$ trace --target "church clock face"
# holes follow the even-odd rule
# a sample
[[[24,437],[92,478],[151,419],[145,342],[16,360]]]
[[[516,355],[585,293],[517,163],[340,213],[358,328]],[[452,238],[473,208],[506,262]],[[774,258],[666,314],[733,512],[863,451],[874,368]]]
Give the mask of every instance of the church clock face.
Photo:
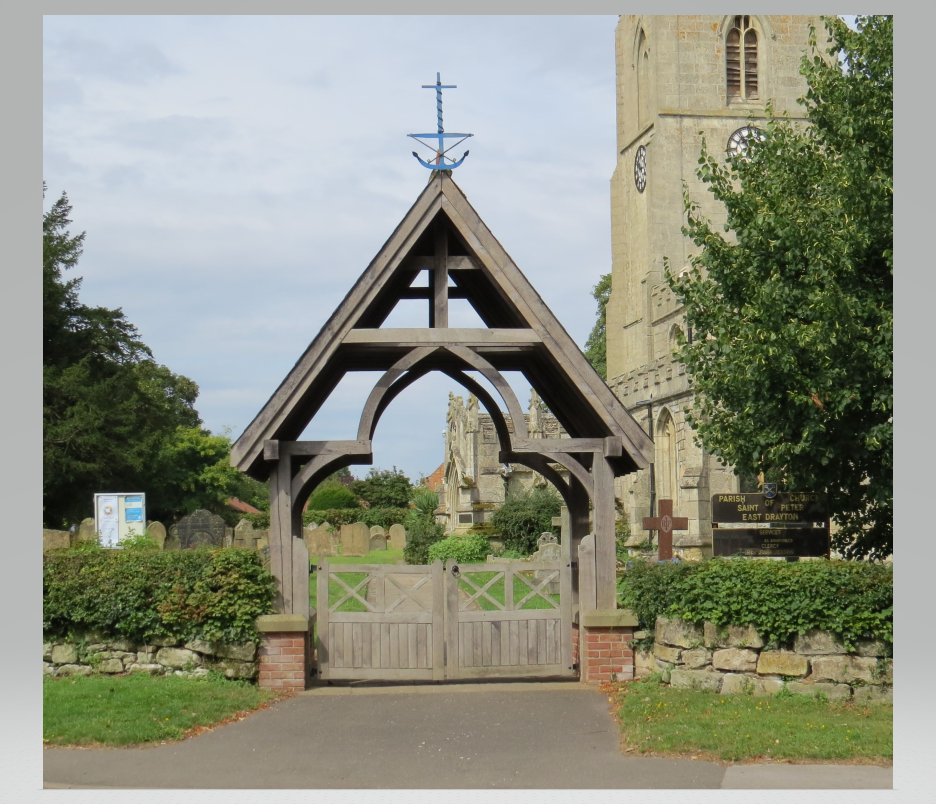
[[[763,131],[753,126],[746,126],[735,131],[728,139],[727,148],[728,155],[733,158],[745,155],[749,147],[750,142],[755,141],[763,141],[765,138]]]
[[[634,179],[637,190],[641,193],[645,191],[647,180],[646,147],[642,145],[637,148],[634,166]]]

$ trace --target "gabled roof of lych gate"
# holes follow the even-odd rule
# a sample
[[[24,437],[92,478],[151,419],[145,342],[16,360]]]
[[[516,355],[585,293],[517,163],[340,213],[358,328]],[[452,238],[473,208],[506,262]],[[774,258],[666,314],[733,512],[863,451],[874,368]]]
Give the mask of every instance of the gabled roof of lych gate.
[[[419,362],[422,371],[451,367],[453,352],[444,348],[454,342],[474,350],[498,371],[521,371],[572,438],[621,436],[624,460],[630,470],[646,467],[652,459],[652,443],[597,373],[446,172],[433,173],[428,185],[267,403],[232,447],[231,461],[238,469],[265,478],[263,447],[265,440],[296,440],[348,370],[387,370],[417,347],[441,346]],[[428,298],[432,325],[434,295],[468,299],[488,329],[447,329],[447,307],[437,307],[442,326],[419,329],[379,329],[400,299]],[[439,275],[453,279],[454,287],[433,289],[432,269],[440,264],[445,266]],[[423,269],[430,269],[430,287],[412,287],[413,281]]]

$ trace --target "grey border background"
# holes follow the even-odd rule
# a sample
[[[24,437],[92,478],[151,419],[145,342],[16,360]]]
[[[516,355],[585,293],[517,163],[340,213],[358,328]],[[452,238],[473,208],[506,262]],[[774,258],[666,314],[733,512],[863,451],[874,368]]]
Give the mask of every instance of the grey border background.
[[[4,314],[0,319],[6,356],[5,435],[8,445],[2,470],[6,546],[3,598],[8,613],[3,634],[8,644],[37,644],[42,599],[38,591],[38,526],[33,512],[41,509],[40,384],[41,327],[36,302],[40,292],[40,276],[25,267],[39,263],[38,216],[42,196],[35,166],[41,164],[41,13],[132,13],[138,9],[145,12],[306,13],[339,9],[316,3],[164,3],[159,6],[95,1],[83,4],[47,3],[42,10],[18,5],[6,13],[4,47],[0,48],[5,106],[3,177],[2,187],[5,257]],[[898,176],[906,188],[897,203],[899,244],[895,249],[901,269],[895,281],[897,311],[896,398],[903,422],[914,423],[897,429],[897,524],[908,543],[901,551],[909,561],[899,566],[897,639],[906,660],[898,662],[895,726],[895,786],[903,801],[924,788],[924,775],[931,767],[932,732],[927,714],[932,709],[924,646],[913,646],[915,636],[930,638],[927,619],[933,550],[930,477],[932,436],[928,427],[927,367],[934,361],[926,359],[926,325],[934,313],[926,308],[932,297],[931,216],[932,172],[928,132],[929,33],[934,16],[929,7],[915,6],[913,18],[900,16],[896,39],[902,116],[898,131]],[[3,786],[17,801],[33,799],[28,793],[41,787],[41,694],[38,661],[20,661],[19,650],[6,654],[4,689],[7,696],[2,734]],[[606,2],[558,4],[553,0],[535,4],[474,2],[472,12],[623,12],[631,10]],[[432,13],[437,4],[407,0],[388,5],[371,2],[342,3],[342,12]],[[805,800],[856,801],[881,793],[846,791],[807,791]],[[307,791],[253,795],[250,800],[310,800]],[[110,791],[71,791],[75,800],[127,797]],[[199,800],[241,800],[237,794],[200,790]],[[368,800],[402,797],[402,793],[372,791],[365,794]],[[334,800],[362,800],[361,791],[328,796]],[[588,797],[620,801],[620,792],[609,791]],[[726,794],[694,792],[702,800],[724,800]],[[663,11],[692,10],[695,4],[681,2]],[[149,800],[159,794],[134,791],[134,800]],[[549,792],[537,794],[537,801],[559,800]],[[22,202],[34,197],[37,208]]]

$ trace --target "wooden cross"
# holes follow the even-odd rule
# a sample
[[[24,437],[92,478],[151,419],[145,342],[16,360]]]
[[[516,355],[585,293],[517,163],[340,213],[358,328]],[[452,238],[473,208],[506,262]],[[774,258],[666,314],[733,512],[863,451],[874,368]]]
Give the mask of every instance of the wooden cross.
[[[673,500],[666,499],[659,501],[659,517],[644,517],[643,522],[643,527],[648,530],[658,530],[658,560],[663,561],[672,559],[673,553],[673,530],[687,530],[689,526],[687,517],[673,517]]]

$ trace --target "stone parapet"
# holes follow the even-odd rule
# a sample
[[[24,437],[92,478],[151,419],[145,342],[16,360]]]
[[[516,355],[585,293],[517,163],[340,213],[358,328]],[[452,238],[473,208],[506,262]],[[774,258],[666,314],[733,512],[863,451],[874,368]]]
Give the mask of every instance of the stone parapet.
[[[43,674],[57,677],[62,676],[104,674],[111,675],[143,672],[151,675],[204,676],[215,670],[232,679],[255,679],[258,674],[257,645],[252,642],[237,645],[193,640],[186,643],[170,638],[153,639],[146,643],[136,643],[125,639],[111,640],[92,634],[83,639],[69,642],[45,641],[43,645]]]
[[[752,626],[735,626],[719,627],[707,621],[702,627],[681,620],[662,618],[656,620],[653,649],[648,651],[636,650],[633,658],[634,676],[638,678],[661,672],[671,686],[712,690],[724,694],[770,695],[784,688],[796,694],[823,695],[832,700],[853,700],[865,703],[892,702],[893,662],[886,654],[890,652],[889,646],[879,642],[860,642],[852,653],[830,632],[814,630],[792,639],[792,650],[766,645],[762,636]]]

